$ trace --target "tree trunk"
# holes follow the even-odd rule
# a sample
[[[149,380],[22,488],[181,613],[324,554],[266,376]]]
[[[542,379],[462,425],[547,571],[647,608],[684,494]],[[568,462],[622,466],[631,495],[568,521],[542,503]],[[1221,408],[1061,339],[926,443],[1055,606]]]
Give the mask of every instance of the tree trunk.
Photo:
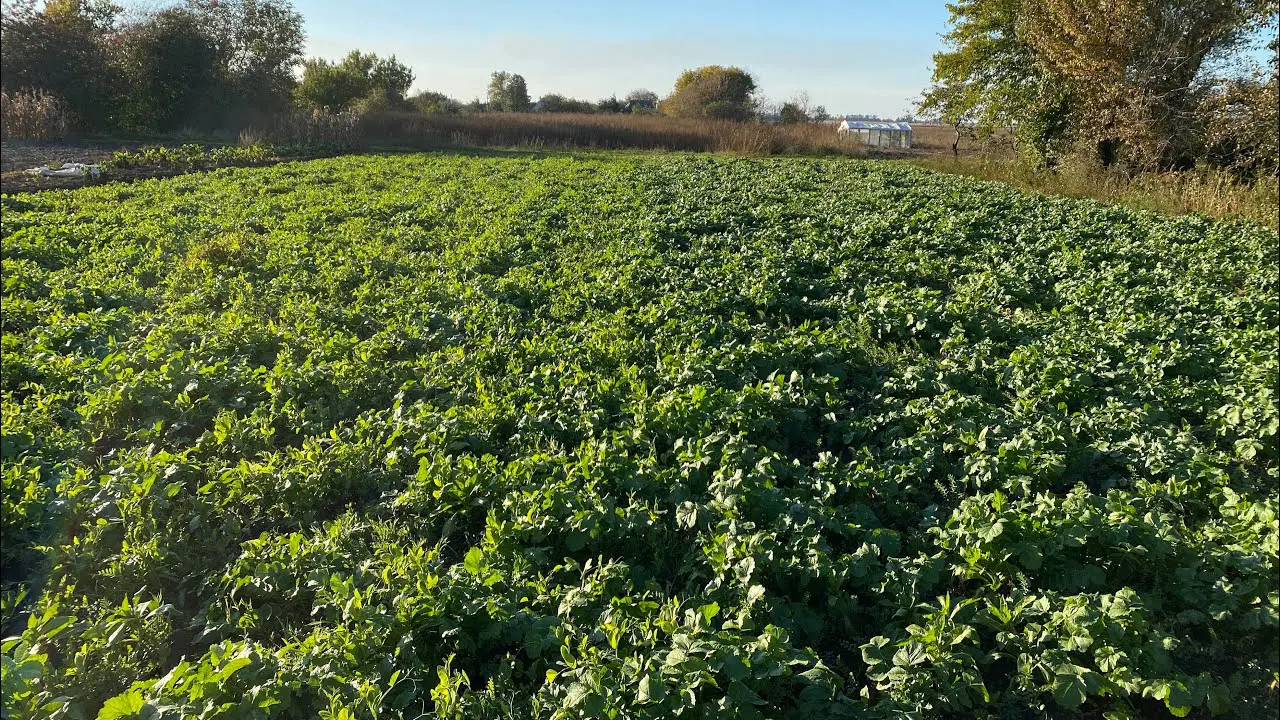
[[[1096,146],[1096,150],[1098,159],[1104,168],[1109,169],[1114,165],[1117,159],[1119,141],[1114,138],[1106,138],[1099,141]]]

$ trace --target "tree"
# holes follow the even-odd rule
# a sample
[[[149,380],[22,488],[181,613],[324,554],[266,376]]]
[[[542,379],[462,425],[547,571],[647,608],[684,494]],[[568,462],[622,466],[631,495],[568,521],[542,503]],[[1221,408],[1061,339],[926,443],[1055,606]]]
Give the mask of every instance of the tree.
[[[1144,167],[1188,167],[1194,162],[1197,112],[1205,87],[1197,82],[1207,59],[1228,52],[1274,16],[1275,0],[1024,0],[1018,32],[1035,54],[1039,66],[1066,80],[1075,105],[1074,126],[1098,137],[1103,162],[1115,160],[1113,146],[1123,145],[1132,164]]]
[[[974,124],[983,135],[1002,127],[1013,129],[1021,152],[1036,164],[1054,164],[1067,138],[1069,99],[1063,79],[1039,66],[1035,50],[1019,36],[1019,26],[1026,0],[958,0],[948,5],[950,31],[942,37],[947,49],[935,53],[931,87],[924,94],[918,106],[918,112],[933,114],[956,128],[958,142],[962,125]]]
[[[555,93],[542,96],[535,105],[536,109],[541,112],[568,113],[594,113],[596,109],[595,105],[588,101],[573,99]]]
[[[782,103],[779,113],[779,123],[784,124],[790,124],[805,123],[809,121],[809,116],[801,106],[797,103],[792,101]]]
[[[413,72],[393,56],[381,58],[375,54],[354,50],[336,64],[322,59],[310,59],[305,62],[302,80],[295,92],[295,98],[300,106],[310,109],[328,109],[337,111],[359,107],[364,110],[394,109],[405,105],[405,95],[414,80]]]
[[[812,106],[808,93],[803,91],[796,95],[790,100],[783,103],[779,110],[779,123],[786,124],[812,122],[821,122],[830,118],[824,106]]]
[[[122,34],[119,57],[125,82],[118,123],[124,129],[138,131],[170,131],[193,122],[199,124],[198,114],[215,82],[217,51],[195,15],[181,8],[173,8],[157,13],[144,22],[129,28]]]
[[[65,104],[73,126],[87,130],[103,129],[109,125],[116,105],[118,78],[108,48],[107,34],[115,24],[120,8],[112,3],[64,0],[47,3],[37,11],[34,0],[6,5],[0,20],[0,87],[11,93],[25,90],[49,92]]]
[[[442,93],[429,91],[422,91],[408,99],[408,103],[419,112],[428,113],[446,113],[453,114],[459,112],[462,106],[460,102]]]
[[[600,113],[621,113],[625,111],[626,105],[615,96],[617,95],[611,95],[610,97],[599,100],[596,104],[596,111]]]
[[[660,109],[665,114],[677,117],[706,117],[735,120],[746,120],[753,116],[755,111],[754,94],[756,90],[755,79],[741,68],[713,65],[685,71],[677,78],[672,94],[661,103]]]
[[[1276,0],[959,0],[949,5],[951,30],[943,37],[948,49],[934,55],[933,83],[918,108],[958,127],[971,123],[984,133],[1001,126],[1012,129],[1021,155],[1039,164],[1053,165],[1071,144],[1090,145],[1104,166],[1123,159],[1133,168],[1189,168],[1202,141],[1203,100],[1212,84],[1203,72],[1210,60],[1222,57],[1276,17]]]
[[[660,98],[656,92],[644,88],[631,91],[625,98],[626,101],[631,102],[645,103],[656,107]]]
[[[287,103],[302,45],[301,18],[286,0],[192,0],[151,13],[134,5],[127,14],[109,0],[47,0],[38,11],[35,0],[4,4],[2,36],[3,84],[6,90],[43,89],[62,99],[76,127],[83,130],[122,129],[152,130],[178,123],[193,123],[208,129],[239,119],[250,109],[276,110]],[[209,51],[213,53],[211,80],[205,61]],[[192,87],[180,89],[180,82],[190,82]]]
[[[636,89],[626,95],[624,108],[633,113],[641,114],[644,113],[651,113],[657,110],[660,98],[657,93],[647,89]]]
[[[44,14],[53,19],[80,21],[99,31],[104,32],[114,27],[123,10],[121,6],[109,0],[47,0],[44,5]],[[34,6],[34,2],[24,2],[20,5],[30,8]]]
[[[187,0],[187,7],[199,20],[201,27],[211,38],[217,53],[219,91],[218,104],[231,111],[248,109],[275,110],[286,106],[296,83],[293,73],[302,60],[304,39],[301,15],[295,11],[288,0]]]
[[[521,75],[500,71],[496,71],[491,74],[491,78],[488,90],[488,109],[492,111],[509,112],[524,112],[530,109],[531,104],[525,79]]]
[[[1208,91],[1200,109],[1205,125],[1204,159],[1210,163],[1226,168],[1242,180],[1250,181],[1262,176],[1280,174],[1280,144],[1276,130],[1280,125],[1280,38],[1273,37],[1268,46],[1272,56],[1268,69],[1257,68],[1247,75],[1223,80]]]

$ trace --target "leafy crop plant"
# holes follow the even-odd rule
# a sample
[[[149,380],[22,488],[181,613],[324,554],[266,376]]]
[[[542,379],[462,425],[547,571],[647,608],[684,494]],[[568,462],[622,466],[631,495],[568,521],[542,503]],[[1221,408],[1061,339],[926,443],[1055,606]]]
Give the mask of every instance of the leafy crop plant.
[[[1275,717],[1278,658],[1277,233],[1254,225],[1150,214],[1020,193],[998,185],[870,161],[641,156],[426,155],[338,158],[3,198],[3,442],[4,716],[15,718],[1022,718]]]

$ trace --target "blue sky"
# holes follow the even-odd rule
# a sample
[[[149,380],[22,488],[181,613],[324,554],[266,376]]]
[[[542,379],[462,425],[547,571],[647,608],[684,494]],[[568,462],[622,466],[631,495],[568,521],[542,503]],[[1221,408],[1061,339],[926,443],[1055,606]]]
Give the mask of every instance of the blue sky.
[[[506,70],[524,75],[534,98],[550,91],[591,100],[644,87],[665,95],[682,69],[708,64],[740,65],[753,73],[764,96],[780,102],[803,90],[834,114],[867,113],[889,116],[910,112],[914,99],[928,83],[931,54],[938,49],[947,16],[942,0],[881,2],[810,0],[792,2],[669,0],[598,3],[568,0],[543,2],[496,0],[453,2],[398,0],[293,0],[305,19],[308,56],[336,59],[353,48],[396,56],[415,70],[414,91],[431,88],[465,100],[483,96],[490,71]]]

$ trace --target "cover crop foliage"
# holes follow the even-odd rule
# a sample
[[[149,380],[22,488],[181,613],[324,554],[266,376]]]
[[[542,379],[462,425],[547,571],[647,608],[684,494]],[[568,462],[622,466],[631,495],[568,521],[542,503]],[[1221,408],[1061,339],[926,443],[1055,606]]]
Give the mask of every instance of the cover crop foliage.
[[[658,157],[399,156],[328,159],[3,199],[3,445],[4,705],[12,718],[763,717],[1273,717],[1277,706],[1277,234],[1252,224],[1168,217],[1040,196],[903,166],[847,161]]]

